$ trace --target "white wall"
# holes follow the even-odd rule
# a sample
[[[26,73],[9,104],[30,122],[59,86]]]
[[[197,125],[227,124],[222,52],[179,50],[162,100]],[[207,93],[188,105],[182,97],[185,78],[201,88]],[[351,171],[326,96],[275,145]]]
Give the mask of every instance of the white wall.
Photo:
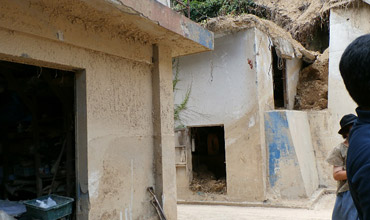
[[[215,39],[215,51],[180,58],[179,65],[179,81],[175,95],[175,104],[182,103],[187,90],[191,85],[191,93],[187,108],[180,116],[184,125],[190,126],[224,125],[225,135],[227,194],[229,201],[265,201],[266,183],[266,156],[264,134],[264,121],[263,112],[273,108],[273,100],[271,62],[270,42],[268,37],[259,30],[254,28]],[[241,172],[241,170],[248,170],[248,172]]]
[[[343,9],[332,9],[330,15],[330,33],[329,56],[328,103],[328,110],[316,112],[309,112],[309,121],[311,126],[311,130],[313,138],[313,143],[316,153],[316,157],[319,176],[319,181],[321,186],[326,187],[335,188],[336,182],[332,179],[331,166],[324,160],[332,148],[343,141],[342,137],[337,133],[340,127],[339,122],[342,116],[349,113],[355,113],[356,104],[349,95],[346,89],[339,71],[339,64],[342,54],[346,48],[353,40],[362,35],[370,32],[370,6],[366,4],[360,4],[359,6]]]
[[[241,117],[253,107],[253,103],[249,100],[256,97],[256,91],[252,89],[253,85],[256,80],[254,74],[247,74],[250,69],[246,60],[246,46],[247,36],[244,31],[234,34],[215,39],[215,51],[204,53],[180,58],[179,67],[179,81],[175,95],[175,104],[179,104],[183,101],[187,89],[191,86],[191,92],[187,110],[183,111],[180,115],[184,123],[188,126],[193,126],[219,124],[224,124]]]
[[[291,110],[294,108],[295,98],[297,91],[297,87],[299,79],[299,75],[301,68],[302,64],[302,60],[297,58],[295,58],[291,60],[286,60],[286,91],[287,105],[287,109]]]
[[[370,17],[370,6],[364,3],[362,6],[348,9],[335,9],[331,10],[330,19],[330,31],[329,68],[329,72],[328,107],[334,118],[337,122],[334,125],[335,130],[339,130],[339,120],[344,114],[353,113],[357,105],[353,102],[346,89],[339,71],[339,64],[341,56],[345,49],[353,40],[362,35],[370,32],[370,25],[369,21]]]
[[[287,117],[291,136],[293,145],[295,149],[305,189],[308,196],[313,194],[319,185],[319,180],[313,146],[309,122],[308,117],[306,112],[296,111],[287,111]]]
[[[168,6],[169,8],[170,6],[170,0],[155,0],[163,4],[164,5]]]

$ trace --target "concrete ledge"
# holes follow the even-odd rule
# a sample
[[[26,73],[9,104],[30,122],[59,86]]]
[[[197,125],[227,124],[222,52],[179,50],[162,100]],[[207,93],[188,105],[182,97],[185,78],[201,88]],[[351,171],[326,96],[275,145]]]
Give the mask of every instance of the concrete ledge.
[[[129,47],[129,53],[133,56],[141,53],[146,47],[150,47],[154,44],[162,44],[171,48],[171,56],[173,57],[213,50],[214,46],[214,34],[196,23],[154,0],[78,0],[74,1],[64,0],[50,0],[46,1],[38,0],[30,0],[20,1],[4,0],[0,5],[0,27],[13,31],[17,31],[22,33],[65,43],[72,45],[106,52],[105,47],[110,47],[110,49],[117,50],[113,55],[122,55],[121,50],[128,50],[124,48]],[[147,56],[142,57],[142,59],[147,61]],[[120,49],[123,43],[124,49]],[[147,49],[148,54],[151,51]],[[87,42],[83,41],[85,38]]]
[[[170,8],[154,0],[93,0],[93,1],[84,1],[87,3],[92,2],[91,6],[103,4],[110,8],[113,12],[118,10],[132,17],[132,24],[137,26],[138,29],[148,34],[156,36],[156,41],[166,41],[166,43],[170,42],[171,46],[175,47],[173,56],[178,56],[205,51],[214,49],[214,34],[196,23],[174,11]],[[148,25],[153,25],[154,22],[155,27],[148,27]],[[101,9],[101,7],[94,7],[97,9]]]
[[[284,201],[276,202],[272,201],[262,202],[241,202],[219,201],[197,201],[183,200],[179,200],[178,199],[177,204],[193,205],[217,205],[228,206],[251,207],[258,207],[281,208],[293,208],[308,209],[312,209],[314,205],[318,202],[323,195],[328,194],[334,194],[336,190],[332,189],[321,188],[316,191],[313,194],[309,199],[301,200]]]

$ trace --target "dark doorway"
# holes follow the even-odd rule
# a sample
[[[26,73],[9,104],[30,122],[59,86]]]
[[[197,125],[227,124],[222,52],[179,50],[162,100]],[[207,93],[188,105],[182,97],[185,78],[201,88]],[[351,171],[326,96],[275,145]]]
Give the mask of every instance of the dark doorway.
[[[278,57],[275,47],[272,47],[272,51],[273,71],[273,87],[275,108],[285,108],[286,106],[286,81],[285,83],[286,78],[285,59]]]
[[[195,191],[200,191],[214,193],[226,193],[226,174],[225,151],[224,126],[213,126],[211,127],[195,127],[191,128],[191,133],[193,142],[192,151],[192,160],[193,174],[192,189]]]
[[[0,159],[0,200],[19,201],[34,199],[41,196],[51,194],[76,198],[75,144],[75,73],[66,71],[36,66],[0,61]]]

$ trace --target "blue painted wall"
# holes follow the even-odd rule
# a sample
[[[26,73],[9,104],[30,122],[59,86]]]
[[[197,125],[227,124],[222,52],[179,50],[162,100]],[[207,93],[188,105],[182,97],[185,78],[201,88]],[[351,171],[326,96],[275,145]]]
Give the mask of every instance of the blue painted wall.
[[[280,163],[284,160],[294,160],[297,165],[295,150],[292,141],[290,137],[289,126],[287,118],[286,113],[281,111],[276,111],[272,112],[265,112],[265,127],[266,141],[266,145],[268,149],[268,176],[270,185],[273,189],[279,179],[279,175]]]

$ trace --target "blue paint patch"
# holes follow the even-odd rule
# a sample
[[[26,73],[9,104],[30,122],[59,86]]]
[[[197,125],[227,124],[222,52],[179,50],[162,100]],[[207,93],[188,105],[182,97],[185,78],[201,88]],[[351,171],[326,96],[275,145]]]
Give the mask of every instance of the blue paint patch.
[[[271,187],[274,187],[278,178],[277,177],[275,170],[275,168],[278,168],[279,166],[278,161],[279,163],[280,156],[281,156],[277,146],[273,144],[270,144],[269,147],[269,179]]]
[[[287,158],[291,158],[295,156],[295,151],[290,139],[290,135],[288,121],[285,112],[266,112],[265,115],[265,131],[268,149],[269,159],[268,158],[269,163],[268,167],[269,171],[268,170],[270,186],[274,188],[279,177],[277,172],[281,166],[279,164],[281,160]]]

